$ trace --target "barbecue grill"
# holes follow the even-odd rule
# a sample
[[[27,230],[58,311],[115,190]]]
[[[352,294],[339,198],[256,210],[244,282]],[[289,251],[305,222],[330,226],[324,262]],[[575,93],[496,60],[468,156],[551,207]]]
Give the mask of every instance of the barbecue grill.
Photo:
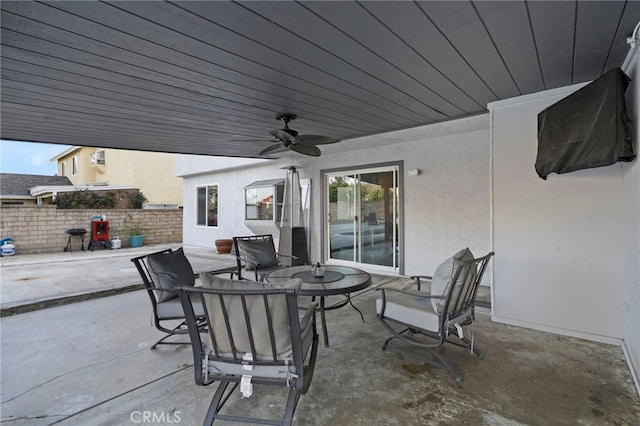
[[[72,245],[71,243],[72,237],[80,237],[81,241],[81,250],[84,251],[85,249],[84,245],[85,235],[87,232],[87,230],[83,228],[73,228],[68,230],[65,232],[69,235],[68,239],[67,244],[64,248],[64,252],[72,252]]]

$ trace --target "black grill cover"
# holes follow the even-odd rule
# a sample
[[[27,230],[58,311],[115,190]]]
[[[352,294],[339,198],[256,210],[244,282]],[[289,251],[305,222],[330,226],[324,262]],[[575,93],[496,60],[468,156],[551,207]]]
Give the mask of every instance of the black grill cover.
[[[624,94],[630,80],[620,68],[615,68],[581,89],[540,112],[538,116],[538,150],[535,166],[536,171],[542,179],[546,179],[547,175],[553,172],[560,174],[577,170],[611,165],[618,161],[632,161],[634,157],[630,121],[626,114],[625,99]]]

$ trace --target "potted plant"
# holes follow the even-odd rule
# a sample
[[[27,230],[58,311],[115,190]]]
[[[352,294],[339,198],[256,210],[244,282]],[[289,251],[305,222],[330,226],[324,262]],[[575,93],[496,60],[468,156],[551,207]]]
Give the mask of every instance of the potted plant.
[[[145,225],[143,221],[139,220],[134,220],[132,216],[128,212],[124,222],[124,233],[128,236],[130,247],[139,247],[143,245],[144,239]]]

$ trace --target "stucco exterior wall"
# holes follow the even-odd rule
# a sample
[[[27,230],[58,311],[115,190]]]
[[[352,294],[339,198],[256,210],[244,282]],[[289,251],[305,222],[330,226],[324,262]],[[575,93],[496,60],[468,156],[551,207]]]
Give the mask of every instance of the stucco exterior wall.
[[[145,244],[182,243],[182,210],[175,209],[171,210],[109,210],[99,211],[80,209],[58,209],[54,206],[4,206],[0,207],[0,236],[13,238],[17,255],[56,252],[62,252],[67,243],[68,237],[67,230],[73,228],[84,228],[88,231],[85,237],[85,249],[90,241],[91,220],[93,214],[105,214],[109,222],[110,230],[110,237],[119,236],[123,247],[128,247],[128,241],[123,231],[125,219],[129,213],[135,221],[143,221],[147,230],[145,234]],[[72,246],[74,250],[80,247],[80,238],[74,237]]]
[[[431,273],[437,265],[459,247],[468,246],[477,254],[495,250],[496,255],[489,265],[494,320],[584,338],[616,344],[623,340],[630,366],[637,381],[640,359],[640,169],[637,161],[560,175],[552,174],[545,182],[536,175],[534,166],[537,149],[537,114],[544,108],[582,86],[569,87],[490,104],[491,114],[363,138],[322,147],[323,154],[319,159],[294,155],[276,161],[250,166],[234,159],[210,159],[211,172],[207,173],[207,158],[200,157],[196,173],[189,174],[189,165],[180,159],[176,168],[185,178],[185,200],[184,241],[188,244],[212,247],[215,239],[253,233],[244,223],[243,187],[254,181],[286,176],[283,167],[293,164],[299,167],[300,178],[311,178],[311,259],[318,258],[321,245],[321,170],[402,161],[404,177],[405,274]],[[218,228],[196,228],[195,223],[195,185],[213,183],[220,184],[221,223]],[[640,130],[638,83],[630,87],[628,106],[637,141]],[[640,80],[636,58],[630,77],[636,81]],[[408,176],[407,171],[416,168],[422,170],[420,176]]]
[[[539,178],[534,169],[537,152],[537,115],[541,110],[572,93],[583,85],[577,85],[489,104],[492,120],[493,178],[493,232],[496,255],[494,262],[493,308],[494,320],[613,343],[622,337],[622,318],[624,257],[623,253],[625,228],[623,204],[622,165],[618,163],[612,166],[578,171],[561,175],[551,174],[546,181]]]
[[[185,244],[212,247],[215,239],[257,233],[269,228],[247,227],[244,222],[244,186],[258,180],[284,178],[287,166],[292,163],[299,167],[300,179],[311,179],[310,231],[311,259],[320,259],[322,217],[320,197],[322,193],[321,170],[348,167],[358,167],[381,163],[403,161],[404,196],[405,252],[404,273],[409,274],[431,274],[437,265],[460,248],[468,247],[477,254],[490,252],[490,213],[489,182],[490,170],[488,114],[455,121],[351,140],[347,143],[322,146],[323,155],[318,158],[284,155],[284,159],[246,165],[245,161],[226,159],[223,164],[217,159],[211,159],[211,169],[223,167],[222,171],[203,173],[207,166],[201,163],[197,173],[184,175],[185,188],[184,227],[183,232]],[[219,183],[219,228],[195,227],[195,187],[199,185]],[[178,160],[177,170],[187,174],[188,167],[182,159]],[[406,176],[407,171],[414,168],[422,169],[422,174],[415,177]],[[205,156],[199,160],[205,162]]]
[[[148,198],[148,203],[155,204],[175,204],[179,206],[183,206],[183,186],[182,179],[176,176],[175,163],[176,154],[135,151],[95,148],[91,147],[79,147],[58,160],[58,174],[61,175],[61,162],[66,162],[66,174],[75,186],[98,182],[113,185],[129,185],[139,189]],[[105,150],[105,165],[91,165],[90,160],[91,154],[98,150]],[[71,174],[71,159],[74,155],[78,157],[78,172],[75,176]]]
[[[625,267],[624,272],[624,291],[622,315],[623,319],[622,330],[625,351],[635,378],[637,388],[640,393],[640,166],[638,158],[634,162],[623,165],[623,205],[625,229],[624,238]],[[637,156],[640,146],[640,46],[636,46],[626,59],[624,70],[631,79],[631,83],[627,91],[627,112],[633,124],[634,145]]]
[[[95,148],[79,147],[77,149],[71,150],[65,155],[59,158],[57,164],[57,174],[60,176],[67,176],[73,185],[81,185],[90,182],[97,182],[94,171],[90,168],[90,154],[95,151]],[[73,157],[77,157],[77,165],[78,169],[74,175],[73,171]],[[62,173],[62,164],[65,164],[65,174]]]
[[[436,267],[445,259],[463,247],[469,247],[474,254],[485,254],[491,250],[490,233],[490,206],[489,202],[490,170],[488,115],[483,115],[417,128],[353,140],[343,147],[338,145],[323,147],[321,162],[307,161],[303,168],[304,174],[311,170],[319,178],[320,170],[397,161],[403,161],[404,203],[404,264],[404,275],[419,274],[431,275]],[[312,203],[314,207],[319,206],[321,193],[318,183],[312,193]],[[311,207],[312,223],[320,224],[322,219],[320,209]],[[311,228],[314,241],[320,240],[319,225]],[[417,168],[422,172],[417,176],[408,176],[408,171]],[[490,271],[484,282],[490,282]]]

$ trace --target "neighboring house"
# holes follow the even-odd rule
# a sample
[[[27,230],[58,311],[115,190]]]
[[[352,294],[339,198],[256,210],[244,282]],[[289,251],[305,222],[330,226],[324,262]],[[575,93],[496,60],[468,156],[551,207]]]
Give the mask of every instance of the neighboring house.
[[[75,146],[68,149],[51,159],[57,162],[58,175],[67,177],[75,186],[98,185],[106,185],[110,187],[123,186],[137,188],[146,196],[148,205],[159,208],[163,206],[183,206],[183,180],[175,175],[175,154],[109,149]]]
[[[53,196],[59,191],[69,190],[73,189],[73,184],[67,177],[25,174],[0,173],[0,203],[4,205],[10,204],[27,205],[34,205],[51,204]]]
[[[274,204],[268,194],[255,192],[256,183],[272,184],[271,192],[277,194],[278,179],[284,178],[287,164],[297,165],[302,178],[310,179],[309,261],[351,265],[373,272],[408,275],[419,274],[431,275],[438,264],[461,248],[468,247],[478,256],[494,250],[496,254],[489,267],[486,281],[491,283],[492,320],[565,335],[621,345],[636,379],[640,370],[637,353],[640,322],[637,281],[638,271],[638,217],[640,170],[638,160],[539,179],[534,168],[537,150],[537,115],[544,109],[584,86],[574,85],[490,103],[487,114],[350,140],[348,144],[322,145],[320,158],[286,153],[277,161],[189,156],[177,160],[176,173],[184,179],[183,243],[213,248],[215,240],[267,231],[278,237],[277,223],[269,213],[256,221],[257,201],[261,210]],[[627,110],[632,122],[636,148],[640,125],[640,60],[631,56],[624,71],[633,79],[627,91]],[[386,257],[376,257],[370,248],[378,245],[387,249]]]

